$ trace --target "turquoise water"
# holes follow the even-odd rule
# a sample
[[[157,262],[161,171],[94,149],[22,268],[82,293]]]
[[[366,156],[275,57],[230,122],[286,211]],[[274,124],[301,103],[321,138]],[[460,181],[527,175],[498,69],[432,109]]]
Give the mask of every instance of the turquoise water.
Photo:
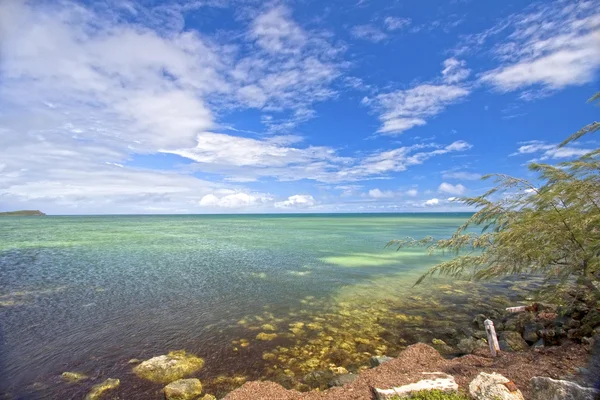
[[[276,346],[288,345],[305,346],[303,337],[288,338],[282,333],[277,341],[254,343],[246,348],[232,348],[232,341],[245,337],[253,339],[259,328],[243,321],[274,321],[280,326],[327,313],[341,304],[352,311],[385,300],[396,313],[408,296],[421,300],[441,291],[425,287],[411,288],[417,277],[440,258],[426,256],[421,249],[397,252],[384,246],[390,239],[427,236],[446,237],[467,218],[467,214],[394,214],[366,215],[89,216],[9,217],[0,219],[0,343],[0,392],[8,398],[81,398],[92,384],[109,377],[121,378],[121,386],[115,393],[115,398],[161,398],[160,387],[134,377],[127,361],[132,358],[145,359],[181,348],[205,358],[206,364],[198,376],[210,388],[213,377],[238,375],[253,379],[268,376],[271,367],[263,358],[263,353]],[[79,371],[91,376],[85,383],[67,385],[59,379],[63,371]],[[464,289],[447,291],[446,304],[469,302]],[[337,322],[343,326],[352,317],[340,312]],[[389,352],[395,345],[376,338],[378,344],[387,343]],[[301,364],[297,373],[305,373],[307,366]],[[215,391],[227,389],[214,386]]]

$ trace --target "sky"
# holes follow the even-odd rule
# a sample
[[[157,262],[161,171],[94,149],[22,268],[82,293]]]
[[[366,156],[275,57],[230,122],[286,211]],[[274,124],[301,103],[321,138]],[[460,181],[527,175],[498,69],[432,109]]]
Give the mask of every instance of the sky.
[[[493,182],[479,180],[484,173],[503,173],[534,180],[527,168],[528,161],[562,162],[599,147],[593,136],[557,150],[556,144],[583,126],[599,118],[599,108],[586,102],[600,87],[600,0],[574,1],[394,0],[266,1],[241,0],[115,1],[37,1],[0,0],[0,210],[39,209],[50,214],[348,212],[433,212],[469,210],[453,198],[482,194]]]

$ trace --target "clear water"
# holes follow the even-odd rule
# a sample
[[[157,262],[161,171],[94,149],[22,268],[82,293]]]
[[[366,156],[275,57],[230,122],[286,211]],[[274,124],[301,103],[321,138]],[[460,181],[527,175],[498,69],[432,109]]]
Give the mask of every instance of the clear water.
[[[236,322],[267,312],[282,320],[304,313],[317,315],[333,305],[345,302],[362,305],[381,300],[398,301],[418,292],[428,298],[427,286],[413,289],[412,284],[420,274],[440,259],[426,256],[423,250],[397,251],[384,246],[390,239],[427,236],[446,237],[469,216],[462,214],[429,214],[353,215],[135,216],[89,216],[7,217],[0,220],[0,398],[47,399],[82,398],[92,384],[109,377],[121,378],[121,388],[105,397],[159,399],[161,386],[142,381],[133,375],[127,361],[132,358],[146,359],[179,348],[205,357],[206,365],[198,376],[204,381],[219,375],[243,375],[253,380],[264,375],[266,364],[260,355],[276,343],[265,342],[251,346],[243,354],[232,352],[231,340],[257,335]],[[67,385],[59,379],[63,371],[83,371],[92,378],[84,383]],[[465,302],[456,291],[456,303]]]

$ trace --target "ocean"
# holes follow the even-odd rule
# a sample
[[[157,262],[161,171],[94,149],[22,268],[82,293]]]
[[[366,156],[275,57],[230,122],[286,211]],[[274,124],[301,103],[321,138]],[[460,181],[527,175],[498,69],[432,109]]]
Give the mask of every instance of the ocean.
[[[499,302],[521,282],[506,280],[484,285],[477,283],[435,278],[413,288],[414,281],[427,269],[443,259],[440,255],[429,256],[424,249],[385,248],[388,240],[422,236],[448,237],[470,214],[420,214],[214,215],[4,217],[0,221],[0,399],[81,399],[92,385],[108,378],[119,378],[122,384],[104,398],[137,399],[162,399],[162,385],[142,380],[132,373],[131,359],[143,360],[175,350],[184,350],[205,359],[205,367],[193,375],[201,379],[206,392],[221,396],[247,380],[269,379],[300,390],[309,390],[305,377],[310,372],[339,366],[355,373],[368,365],[370,355],[383,354],[393,355],[415,341],[429,341],[452,329],[468,325],[477,311],[493,300]],[[66,371],[84,372],[89,378],[79,383],[67,383],[59,376]],[[276,334],[273,339],[259,340],[255,337],[260,333]]]

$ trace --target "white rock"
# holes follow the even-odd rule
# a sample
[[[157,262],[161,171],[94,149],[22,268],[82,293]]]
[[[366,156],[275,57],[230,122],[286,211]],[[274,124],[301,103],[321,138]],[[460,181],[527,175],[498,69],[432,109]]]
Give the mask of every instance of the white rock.
[[[418,382],[388,389],[382,389],[374,388],[377,400],[385,400],[390,399],[395,396],[401,397],[405,397],[411,394],[411,393],[423,390],[431,390],[435,389],[450,392],[455,392],[458,390],[458,386],[453,376],[440,372],[433,372],[429,373],[427,372],[422,374],[429,376],[427,379],[419,380]]]
[[[476,400],[487,400],[491,399],[500,400],[524,400],[522,393],[515,387],[513,392],[509,387],[514,385],[510,380],[500,374],[494,373],[490,374],[482,372],[469,384],[469,391],[472,397]],[[512,384],[505,385],[510,382]]]
[[[600,391],[595,389],[581,386],[573,382],[562,380],[556,380],[546,377],[533,377],[530,382],[531,382],[533,390],[531,400],[594,400],[600,398]]]

